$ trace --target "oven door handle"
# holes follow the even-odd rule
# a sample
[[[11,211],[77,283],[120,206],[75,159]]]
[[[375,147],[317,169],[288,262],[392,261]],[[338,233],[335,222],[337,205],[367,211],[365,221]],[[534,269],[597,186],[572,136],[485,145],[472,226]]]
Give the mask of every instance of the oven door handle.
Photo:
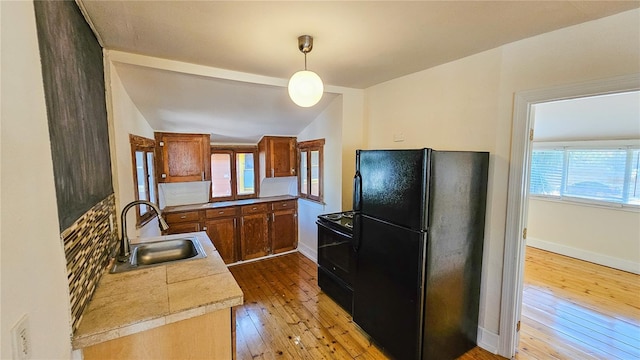
[[[357,213],[354,213],[352,222],[353,226],[353,248],[356,253],[358,252],[360,247],[361,241],[361,215],[359,212],[355,212]]]
[[[316,224],[333,233],[339,234],[341,236],[347,238],[351,238],[352,236],[344,232],[340,231],[336,229],[331,228],[323,223],[319,221],[317,221]]]

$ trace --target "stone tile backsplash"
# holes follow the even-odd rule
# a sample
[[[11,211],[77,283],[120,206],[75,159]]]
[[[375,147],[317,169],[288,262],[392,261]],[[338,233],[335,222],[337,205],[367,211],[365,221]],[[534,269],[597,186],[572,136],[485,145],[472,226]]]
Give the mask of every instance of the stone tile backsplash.
[[[115,203],[115,195],[111,194],[84,214],[61,234],[66,258],[72,320],[72,331],[76,331],[79,325],[84,310],[91,298],[106,266],[109,261],[109,257],[113,249],[117,246],[118,238]]]

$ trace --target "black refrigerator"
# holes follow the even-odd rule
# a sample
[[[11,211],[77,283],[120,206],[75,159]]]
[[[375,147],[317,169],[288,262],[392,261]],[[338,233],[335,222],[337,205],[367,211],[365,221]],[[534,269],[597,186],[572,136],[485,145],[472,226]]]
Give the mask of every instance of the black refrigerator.
[[[357,150],[356,155],[356,173],[354,179],[354,248],[358,260],[354,284],[353,319],[390,357],[400,360],[425,359],[455,359],[475,346],[477,335],[489,154],[485,152],[439,151],[428,149],[411,150]]]

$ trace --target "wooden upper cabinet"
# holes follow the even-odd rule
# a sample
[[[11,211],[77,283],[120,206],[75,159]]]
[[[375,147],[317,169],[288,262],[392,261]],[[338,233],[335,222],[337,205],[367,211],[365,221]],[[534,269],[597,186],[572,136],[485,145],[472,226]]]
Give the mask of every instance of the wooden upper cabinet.
[[[261,179],[265,177],[281,177],[296,176],[296,159],[297,155],[296,148],[296,137],[286,137],[264,136],[260,141],[258,145],[260,164],[260,174]]]
[[[158,178],[158,182],[182,182],[210,180],[210,135],[206,134],[155,133],[157,154]]]

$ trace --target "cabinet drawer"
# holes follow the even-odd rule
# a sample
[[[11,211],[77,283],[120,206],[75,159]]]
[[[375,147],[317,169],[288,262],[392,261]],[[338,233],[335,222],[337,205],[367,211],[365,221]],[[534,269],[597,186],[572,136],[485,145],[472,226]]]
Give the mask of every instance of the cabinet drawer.
[[[206,218],[215,218],[224,217],[235,216],[237,213],[237,208],[235,207],[227,207],[223,208],[211,209],[206,210]]]
[[[296,207],[296,200],[289,200],[287,201],[280,201],[271,203],[271,209],[274,210],[291,209],[295,209]]]
[[[189,222],[195,222],[199,221],[200,215],[198,211],[191,211],[189,212],[171,213],[164,215],[166,216],[166,220],[168,223]]]
[[[201,231],[200,224],[197,222],[193,222],[189,223],[176,223],[170,224],[169,229],[164,233],[167,234],[174,234],[183,233],[196,232]]]
[[[261,204],[246,205],[241,207],[243,216],[245,214],[262,213],[267,212],[268,208],[268,207],[267,203],[259,203]]]

